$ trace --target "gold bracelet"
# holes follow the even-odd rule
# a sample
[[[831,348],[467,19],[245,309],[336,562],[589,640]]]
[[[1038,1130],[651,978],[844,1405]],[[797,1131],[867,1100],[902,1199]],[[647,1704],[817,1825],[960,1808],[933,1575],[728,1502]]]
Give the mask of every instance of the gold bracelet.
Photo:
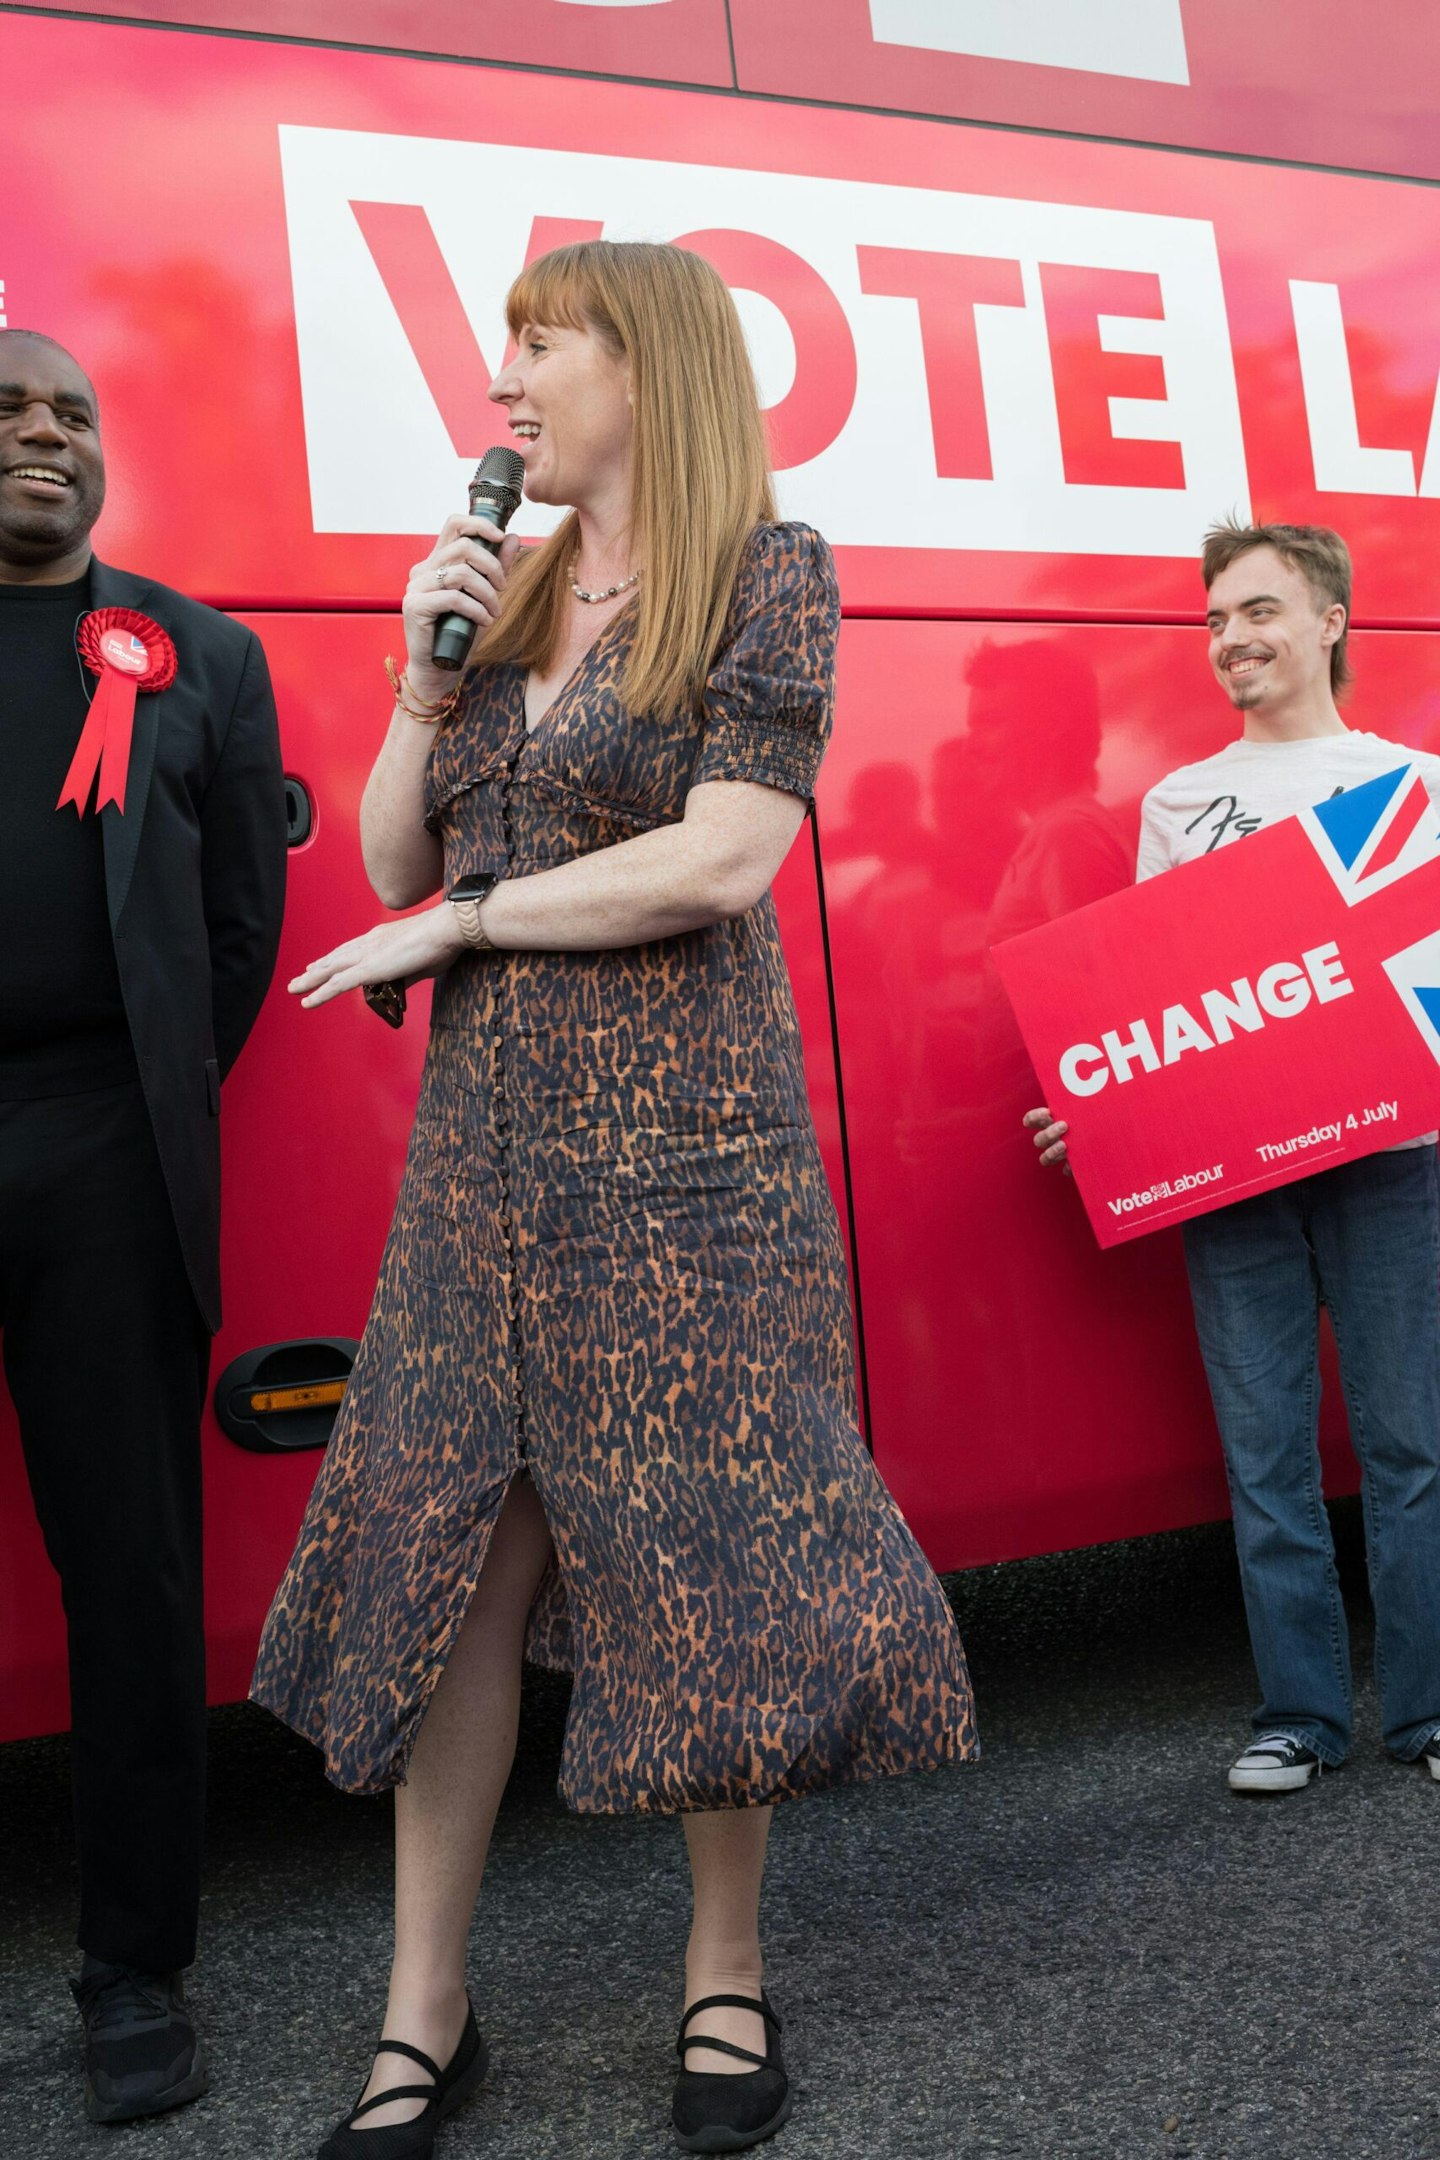
[[[392,657],[387,654],[384,661],[385,671],[397,704],[407,715],[421,724],[434,725],[451,716],[462,698],[464,689],[463,682],[459,682],[440,701],[432,703],[423,699],[413,689],[405,672],[397,673]],[[406,701],[406,693],[426,709],[418,711]]]
[[[444,706],[433,711],[421,712],[406,704],[403,697],[397,695],[396,702],[398,708],[419,724],[434,726],[449,718],[455,708],[454,703],[448,703]]]

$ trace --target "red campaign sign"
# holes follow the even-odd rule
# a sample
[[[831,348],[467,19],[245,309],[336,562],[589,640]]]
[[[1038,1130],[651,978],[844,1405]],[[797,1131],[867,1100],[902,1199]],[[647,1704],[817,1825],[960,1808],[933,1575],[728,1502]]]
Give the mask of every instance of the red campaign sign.
[[[371,54],[0,13],[0,69],[18,91],[8,116],[0,316],[59,336],[98,382],[112,479],[101,553],[231,605],[393,605],[421,543],[439,528],[504,419],[485,394],[507,353],[503,295],[527,258],[581,234],[676,240],[709,256],[735,290],[770,420],[783,512],[816,524],[836,546],[847,607],[873,613],[1199,619],[1198,546],[1206,524],[1232,511],[1338,525],[1355,555],[1357,625],[1440,622],[1439,196],[1430,188],[652,87],[494,71]],[[605,10],[552,3],[561,15],[669,15],[666,7]],[[546,515],[526,504],[516,529],[538,535]]]
[[[1374,13],[1347,0],[1264,0],[1263,13],[1249,0],[997,0],[785,0],[729,0],[741,88],[868,106],[1434,178],[1440,177],[1440,140],[1433,117],[1440,98],[1440,50],[1433,0],[1386,0],[1382,30]]]
[[[1225,848],[995,947],[994,957],[1052,1112],[1069,1123],[1069,1160],[1098,1240],[1103,1248],[1440,1128],[1440,820],[1416,768],[1405,765]]]

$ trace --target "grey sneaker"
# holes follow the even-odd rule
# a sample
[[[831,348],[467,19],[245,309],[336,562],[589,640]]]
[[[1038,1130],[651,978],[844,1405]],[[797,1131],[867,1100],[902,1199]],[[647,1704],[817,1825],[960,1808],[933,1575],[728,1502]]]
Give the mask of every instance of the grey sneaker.
[[[1275,1793],[1296,1790],[1308,1784],[1322,1770],[1320,1760],[1315,1752],[1286,1733],[1272,1732],[1260,1736],[1247,1747],[1230,1767],[1228,1781],[1231,1790],[1238,1793]]]
[[[1432,1778],[1440,1782],[1440,1730],[1436,1730],[1417,1759],[1420,1765],[1427,1768]]]
[[[181,1976],[149,1974],[129,1967],[110,1964],[85,1956],[79,1981],[70,1982],[85,2028],[86,2109],[91,2120],[109,2124],[162,2113],[199,2097],[209,2085],[201,2046],[186,2005]]]

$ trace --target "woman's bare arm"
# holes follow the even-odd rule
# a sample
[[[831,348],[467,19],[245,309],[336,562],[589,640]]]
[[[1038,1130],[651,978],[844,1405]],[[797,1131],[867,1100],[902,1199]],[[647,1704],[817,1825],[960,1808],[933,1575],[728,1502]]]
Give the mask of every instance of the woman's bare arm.
[[[410,907],[440,890],[443,874],[443,850],[440,840],[424,827],[423,781],[435,738],[434,728],[411,718],[397,706],[385,739],[365,787],[360,806],[360,833],[363,863],[373,891],[384,905],[397,909]]]
[[[773,880],[803,820],[806,805],[797,797],[757,783],[717,780],[691,789],[681,821],[525,877],[501,882],[481,905],[481,926],[498,949],[607,950],[643,943],[739,916],[759,900]],[[424,913],[379,926],[310,963],[287,987],[310,1008],[368,983],[413,979],[442,972],[465,949],[452,906],[443,902]]]
[[[386,907],[410,908],[440,889],[444,855],[439,840],[423,828],[423,784],[435,728],[410,716],[397,704],[389,729],[366,786],[360,812],[361,853],[372,889]],[[476,624],[477,634],[494,618],[518,540],[504,540],[491,521],[466,516],[448,519],[430,555],[412,567],[402,609],[407,652],[405,675],[410,704],[436,703],[457,686],[455,674],[435,669],[430,659],[436,622],[444,613],[463,613]],[[499,561],[493,552],[482,541],[499,546]]]
[[[527,877],[502,882],[482,905],[481,922],[487,936],[501,949],[588,950],[627,947],[742,915],[768,890],[804,819],[805,805],[791,794],[750,782],[716,780],[690,790],[682,820]]]

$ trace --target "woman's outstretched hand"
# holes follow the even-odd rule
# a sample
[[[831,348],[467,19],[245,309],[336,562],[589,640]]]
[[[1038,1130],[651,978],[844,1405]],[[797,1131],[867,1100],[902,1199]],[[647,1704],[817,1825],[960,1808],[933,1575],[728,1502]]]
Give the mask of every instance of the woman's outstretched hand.
[[[423,912],[379,925],[309,964],[286,987],[308,1010],[347,992],[380,982],[408,983],[443,972],[466,947],[453,908],[445,901]]]

